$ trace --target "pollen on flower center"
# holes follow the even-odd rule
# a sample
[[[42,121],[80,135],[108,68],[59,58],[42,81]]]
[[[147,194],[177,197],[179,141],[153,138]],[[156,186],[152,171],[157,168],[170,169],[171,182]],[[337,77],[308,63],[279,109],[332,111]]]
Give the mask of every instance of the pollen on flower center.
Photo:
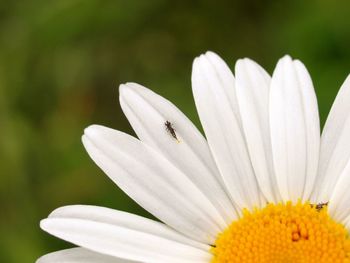
[[[244,211],[243,216],[240,220],[234,222],[223,232],[218,237],[212,249],[213,256],[212,263],[256,262],[267,263],[283,263],[292,262],[296,263],[325,262],[350,262],[350,241],[348,233],[344,226],[334,221],[329,215],[326,207],[315,206],[308,203],[303,204],[299,202],[295,205],[290,202],[286,204],[269,204],[263,209],[252,212]]]

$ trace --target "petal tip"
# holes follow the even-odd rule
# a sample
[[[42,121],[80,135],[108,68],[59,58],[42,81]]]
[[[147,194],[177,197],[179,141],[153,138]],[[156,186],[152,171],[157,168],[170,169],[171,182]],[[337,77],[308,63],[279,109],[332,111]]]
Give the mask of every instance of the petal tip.
[[[218,54],[214,52],[209,50],[210,51],[208,51],[204,54],[208,57],[213,57],[220,58]]]
[[[86,135],[88,137],[95,135],[98,130],[99,130],[101,126],[94,124],[93,124],[89,126],[84,129],[84,135]]]
[[[119,91],[120,97],[127,98],[130,96],[137,94],[138,95],[145,94],[149,94],[149,92],[150,90],[144,86],[134,82],[126,82],[128,83],[121,84],[119,87]]]
[[[119,92],[120,96],[127,94],[125,93],[131,90],[135,90],[137,84],[132,82],[125,82],[127,83],[120,84],[119,87]]]
[[[48,226],[48,220],[50,219],[44,218],[46,219],[42,219],[39,224],[40,228],[45,231],[47,232]]]
[[[122,83],[124,84],[120,84],[119,87],[119,91],[120,97],[124,92],[127,88],[128,88],[127,83]]]
[[[281,61],[282,62],[292,62],[293,61],[292,57],[288,54],[284,55],[281,59],[280,57],[279,62]]]

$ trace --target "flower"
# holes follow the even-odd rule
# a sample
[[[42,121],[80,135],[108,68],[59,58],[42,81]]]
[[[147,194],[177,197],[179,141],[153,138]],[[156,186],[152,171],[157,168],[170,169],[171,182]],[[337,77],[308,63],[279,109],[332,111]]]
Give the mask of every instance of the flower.
[[[120,105],[140,140],[122,132],[94,124],[86,129],[82,138],[86,150],[98,166],[122,189],[135,201],[164,223],[162,223],[124,212],[101,207],[76,205],[59,208],[51,213],[48,218],[41,221],[41,228],[49,233],[81,247],[42,256],[37,262],[162,262],[173,263],[276,262],[350,262],[350,242],[348,236],[350,225],[350,103],[350,76],[346,79],[335,100],[321,136],[316,97],[308,71],[302,63],[287,56],[279,60],[272,77],[262,68],[250,59],[238,60],[235,67],[235,77],[222,59],[211,51],[195,59],[193,64],[192,83],[195,102],[207,141],[193,124],[170,102],[151,91],[135,83],[128,83],[120,86]]]

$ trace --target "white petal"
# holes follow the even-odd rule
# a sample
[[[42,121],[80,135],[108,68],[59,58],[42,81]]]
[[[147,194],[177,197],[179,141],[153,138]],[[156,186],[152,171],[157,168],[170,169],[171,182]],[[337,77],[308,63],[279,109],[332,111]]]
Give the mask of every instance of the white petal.
[[[319,141],[319,122],[317,104],[311,80],[304,66],[298,61],[292,61],[290,57],[286,56],[279,61],[273,75],[271,83],[270,100],[270,118],[271,138],[274,164],[277,183],[283,200],[290,200],[297,201],[300,197],[304,200],[308,199],[315,180],[318,157]]]
[[[36,263],[132,263],[136,262],[109,256],[90,251],[86,249],[82,248],[72,248],[51,253],[43,256],[36,261]]]
[[[319,167],[319,174],[313,196],[318,202],[327,202],[335,189],[334,188],[336,183],[350,159],[350,100],[350,76],[348,76],[338,93],[328,117],[322,133],[320,158]]]
[[[338,177],[339,178],[334,188],[334,190],[329,200],[329,212],[332,217],[336,220],[340,222],[344,220],[348,217],[350,216],[350,190],[349,192],[350,184],[350,162],[348,162],[341,175],[336,177]]]
[[[159,222],[129,213],[125,212],[102,207],[85,205],[72,205],[70,206],[60,207],[52,212],[49,216],[49,218],[67,218],[84,219],[108,224],[140,231],[161,237],[198,248],[208,251],[208,246],[188,238],[179,233],[167,226]]]
[[[311,78],[305,66],[298,60],[293,61],[299,82],[304,114],[305,127],[306,131],[307,151],[306,155],[307,161],[306,174],[303,199],[304,201],[309,200],[315,184],[317,173],[319,157],[320,143],[320,122],[319,117],[317,100],[315,92]]]
[[[82,219],[66,218],[49,218],[41,221],[41,228],[51,234],[74,244],[99,253],[135,261],[161,263],[165,262],[178,263],[185,262],[189,263],[196,262],[200,263],[209,262],[211,257],[210,253],[190,246],[186,245],[154,235],[135,230],[104,223]]]
[[[235,68],[236,80],[236,85],[237,99],[239,104],[242,123],[253,167],[261,190],[269,202],[277,202],[281,200],[274,174],[270,134],[269,119],[269,91],[271,78],[266,71],[253,61],[247,59],[237,60]]]
[[[192,79],[192,86],[197,109],[211,150],[218,167],[229,192],[230,196],[237,206],[240,211],[243,207],[251,209],[255,206],[259,206],[261,195],[252,167],[241,126],[239,112],[234,87],[234,78],[232,73],[225,63],[215,53],[207,52],[206,54],[196,58],[193,64]]]
[[[210,202],[196,186],[180,171],[167,160],[151,148],[138,140],[128,135],[105,127],[94,125],[86,129],[83,138],[84,145],[91,157],[102,170],[122,189],[133,199],[143,207],[159,219],[180,232],[198,241],[205,243],[212,243],[225,224],[224,220]]]
[[[230,224],[237,216],[234,208],[222,185],[222,180],[211,155],[208,145],[205,139],[188,118],[170,102],[146,88],[134,83],[128,83],[120,86],[120,103],[124,112],[140,140],[146,143],[158,151],[180,170],[189,177],[192,182],[202,191],[219,211],[225,219],[227,224]],[[177,141],[167,130],[165,124],[166,120],[170,122],[175,130]]]

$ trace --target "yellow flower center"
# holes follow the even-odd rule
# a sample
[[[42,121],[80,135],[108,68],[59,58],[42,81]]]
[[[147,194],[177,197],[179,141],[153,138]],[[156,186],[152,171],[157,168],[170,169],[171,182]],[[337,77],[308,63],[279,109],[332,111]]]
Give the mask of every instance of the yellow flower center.
[[[290,202],[286,204],[268,204],[264,209],[256,209],[254,212],[244,211],[242,218],[234,222],[223,232],[218,237],[212,249],[213,256],[212,263],[256,262],[263,263],[286,263],[291,262],[295,263],[328,262],[336,263],[339,262],[350,262],[350,241],[348,233],[344,226],[336,222],[329,216],[326,205],[311,205],[308,203],[303,204],[299,202],[295,205]]]

